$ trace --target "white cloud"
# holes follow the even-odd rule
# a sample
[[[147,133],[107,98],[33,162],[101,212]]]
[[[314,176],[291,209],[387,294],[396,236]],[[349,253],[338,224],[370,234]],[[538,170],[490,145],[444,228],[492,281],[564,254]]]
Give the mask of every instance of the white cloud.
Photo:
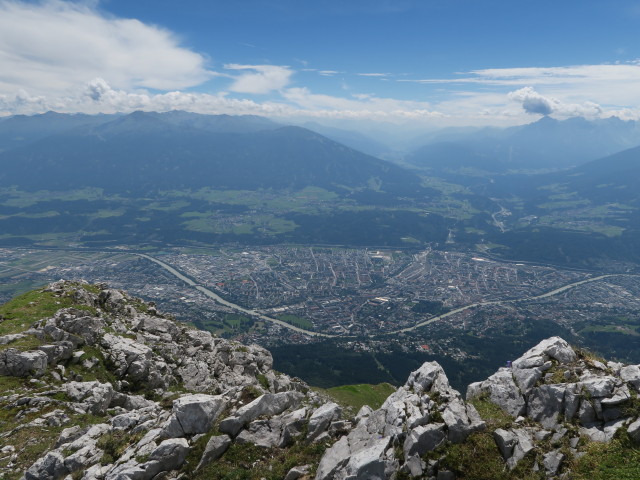
[[[387,73],[359,73],[356,75],[360,76],[369,77],[388,77],[391,75]]]
[[[323,76],[333,76],[337,74],[344,73],[344,72],[337,71],[333,70],[322,70],[318,71],[318,73]]]
[[[280,92],[284,98],[298,107],[297,115],[305,115],[314,117],[335,118],[362,118],[384,120],[430,119],[444,117],[442,113],[433,110],[430,104],[423,102],[398,100],[390,98],[381,98],[368,94],[356,94],[349,98],[313,93],[307,88],[290,88]]]
[[[357,94],[347,98],[316,94],[305,88],[288,88],[281,91],[283,100],[258,102],[252,100],[231,98],[226,94],[191,93],[178,91],[157,94],[141,93],[133,93],[113,88],[103,78],[96,78],[87,83],[73,95],[54,98],[33,97],[24,91],[14,96],[0,96],[0,112],[13,113],[40,113],[50,110],[62,112],[111,113],[119,112],[128,113],[136,110],[155,111],[183,110],[197,113],[214,114],[250,114],[289,119],[297,118],[366,119],[391,121],[424,120],[443,118],[442,114],[433,110],[428,103],[404,101],[388,98],[379,98],[369,94]]]
[[[542,95],[536,91],[531,87],[525,87],[509,93],[508,97],[512,100],[521,104],[523,108],[527,113],[534,114],[548,115],[555,114],[568,117],[573,116],[579,116],[590,117],[599,116],[603,110],[598,104],[588,101],[581,104],[566,104],[555,98]]]
[[[234,92],[256,94],[264,94],[269,93],[275,90],[279,90],[287,86],[290,82],[290,78],[293,72],[290,68],[285,66],[265,65],[250,65],[228,64],[223,67],[229,70],[246,70],[249,72],[236,77],[229,90]]]
[[[632,105],[640,105],[640,65],[637,60],[624,63],[612,64],[564,66],[554,67],[529,67],[474,70],[449,79],[423,79],[415,80],[401,79],[400,82],[415,82],[425,84],[478,84],[495,88],[508,87],[512,88],[535,87],[545,87],[555,97],[568,104],[579,104],[589,101],[605,106],[622,108]]]
[[[157,94],[128,92],[124,90],[112,88],[104,79],[96,78],[71,95],[58,97],[34,97],[23,91],[16,95],[0,95],[0,114],[28,114],[41,113],[52,110],[64,113],[82,112],[91,114],[100,113],[128,113],[136,110],[157,111],[183,110],[197,113],[216,114],[250,114],[268,116],[279,116],[292,114],[292,109],[283,104],[269,102],[259,103],[250,100],[229,98],[223,93],[215,95],[203,93],[191,93],[179,91],[173,91]]]
[[[411,80],[425,85],[415,98],[428,99],[437,98],[437,102],[401,100],[393,96],[407,98],[411,90],[373,94],[356,93],[361,83],[372,84],[366,78],[380,79],[378,84],[392,87],[397,74],[372,72],[354,73],[310,68],[307,61],[297,60],[305,67],[298,71],[315,73],[297,77],[316,82],[312,89],[291,83],[295,69],[280,65],[231,63],[224,66],[224,74],[207,69],[207,58],[181,45],[180,40],[170,31],[132,19],[115,18],[96,9],[97,1],[28,0],[0,0],[0,115],[49,111],[96,113],[129,112],[137,109],[162,111],[178,109],[201,113],[253,114],[284,118],[305,117],[344,118],[453,124],[512,124],[528,122],[532,113],[560,116],[619,116],[626,119],[640,118],[640,60],[617,64],[485,69],[456,74],[454,78]],[[223,91],[208,93],[185,91],[214,77],[224,77]],[[337,92],[341,83],[344,91],[333,95],[314,93],[327,85]],[[244,98],[251,95],[265,95],[261,102]],[[325,79],[339,74],[340,82]]]
[[[210,76],[205,67],[205,57],[180,46],[178,39],[169,31],[134,20],[107,17],[85,3],[75,3],[52,0],[37,3],[0,0],[0,93],[11,93],[23,88],[38,95],[60,94],[95,77],[102,77],[118,88],[147,88],[164,90],[190,87],[206,81]]]

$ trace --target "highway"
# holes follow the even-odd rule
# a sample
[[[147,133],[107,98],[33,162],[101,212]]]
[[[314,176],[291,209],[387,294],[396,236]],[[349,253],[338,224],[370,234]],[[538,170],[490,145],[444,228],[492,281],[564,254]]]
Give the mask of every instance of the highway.
[[[505,304],[539,300],[555,296],[584,284],[590,283],[614,276],[636,276],[625,274],[607,274],[568,284],[540,295],[518,299],[500,300],[483,302],[479,302],[460,307],[438,316],[429,319],[407,328],[384,333],[384,335],[389,335],[409,332],[464,311],[475,307],[493,305],[501,305]]]
[[[264,315],[252,309],[248,309],[228,301],[224,299],[212,291],[200,285],[171,266],[146,254],[132,253],[157,264],[178,278],[220,304],[259,319],[274,323],[290,330],[310,336],[328,338],[346,338],[350,336],[326,334],[307,330],[297,327],[275,318]],[[418,323],[410,327],[389,332],[380,333],[379,335],[391,335],[410,332],[430,324],[447,318],[472,308],[484,306],[509,304],[543,299],[555,296],[582,285],[617,276],[638,276],[627,274],[606,274],[571,283],[539,295],[520,299],[499,300],[474,303],[457,308],[443,314]]]
[[[323,337],[327,338],[338,337],[337,335],[324,334],[299,328],[278,319],[264,315],[252,309],[247,309],[243,307],[225,300],[214,292],[200,285],[188,277],[184,275],[171,266],[151,256],[144,254],[135,253],[134,255],[144,258],[157,264],[178,278],[218,303],[261,320],[271,322],[293,331],[307,335],[317,337]]]

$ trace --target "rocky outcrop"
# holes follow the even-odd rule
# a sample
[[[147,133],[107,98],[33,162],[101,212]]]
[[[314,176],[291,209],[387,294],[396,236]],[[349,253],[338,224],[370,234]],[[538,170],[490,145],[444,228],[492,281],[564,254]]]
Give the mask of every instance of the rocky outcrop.
[[[206,478],[220,466],[249,469],[268,458],[283,469],[279,478],[310,480],[379,480],[413,478],[444,480],[467,476],[448,460],[448,452],[476,448],[475,438],[487,439],[503,470],[516,472],[524,466],[549,479],[569,479],[572,460],[584,455],[583,438],[606,443],[622,432],[632,441],[640,442],[639,367],[600,361],[574,349],[559,337],[548,338],[484,381],[469,385],[466,402],[450,384],[441,366],[434,362],[423,363],[377,410],[364,405],[354,417],[345,416],[345,408],[309,389],[304,383],[273,371],[271,355],[265,349],[224,340],[158,315],[154,307],[104,285],[95,286],[57,281],[44,292],[77,303],[0,338],[0,376],[17,378],[11,390],[0,392],[0,404],[10,427],[0,426],[0,472],[25,479],[144,480]],[[473,404],[494,404],[506,414],[498,427],[481,418]],[[19,463],[35,442],[14,446],[16,439],[33,437],[46,447],[26,464]],[[257,459],[242,458],[255,450],[266,452]],[[282,461],[291,448],[297,463]]]
[[[19,377],[25,377],[29,376],[38,377],[45,373],[48,362],[48,357],[46,353],[42,351],[30,351],[24,352],[12,348],[8,348],[0,351],[0,375]]]
[[[359,478],[382,479],[389,478],[405,464],[415,474],[422,474],[420,457],[447,442],[462,443],[472,432],[484,429],[484,423],[473,406],[465,403],[458,392],[451,387],[443,370],[436,362],[429,362],[411,374],[406,384],[390,396],[377,411],[362,412],[355,428],[331,447],[322,458],[317,471],[316,480]]]
[[[512,363],[511,367],[501,369],[484,381],[472,384],[467,389],[467,399],[485,398],[499,406],[508,414],[519,420],[526,418],[534,422],[534,426],[512,428],[507,430],[499,429],[494,432],[494,437],[508,466],[513,469],[528,453],[537,448],[542,440],[551,439],[555,445],[564,438],[576,454],[575,446],[583,436],[597,442],[609,442],[620,428],[628,428],[629,435],[633,437],[637,420],[631,414],[640,383],[640,369],[636,366],[625,366],[612,362],[606,364],[576,351],[565,341],[558,337],[552,337],[538,344]],[[548,475],[556,475],[566,456],[554,450],[544,454],[544,467]]]
[[[59,479],[67,477],[90,479],[141,479],[164,478],[172,471],[180,470],[200,437],[209,435],[215,427],[230,432],[237,442],[267,447],[288,445],[307,431],[309,419],[317,410],[318,395],[300,393],[309,390],[303,383],[272,371],[272,360],[269,352],[258,346],[248,346],[218,338],[161,316],[144,302],[112,289],[62,281],[48,286],[42,293],[73,300],[77,306],[61,309],[49,318],[40,319],[20,332],[2,337],[0,352],[0,376],[31,377],[32,386],[47,390],[37,396],[18,392],[0,399],[2,406],[15,409],[30,422],[18,428],[68,425],[45,453],[24,470],[24,479]],[[219,458],[235,441],[228,435],[213,435],[191,469],[202,468]],[[333,410],[327,419],[321,410],[314,418],[314,431],[323,434],[340,415]],[[102,421],[90,427],[73,424],[81,414]],[[11,346],[26,339],[35,347],[26,351]],[[272,441],[265,440],[263,424],[276,432]],[[0,434],[11,439],[12,430]]]

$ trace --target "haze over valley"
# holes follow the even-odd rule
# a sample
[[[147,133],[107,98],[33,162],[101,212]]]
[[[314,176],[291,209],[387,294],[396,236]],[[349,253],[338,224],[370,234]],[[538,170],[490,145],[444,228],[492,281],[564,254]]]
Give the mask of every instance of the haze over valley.
[[[521,144],[541,145],[561,158],[569,147],[556,141],[577,125],[599,139],[598,151],[615,153],[595,160],[572,161],[572,166],[538,171],[491,169],[477,164],[479,157],[454,159],[452,151],[431,152],[432,165],[417,168],[411,154],[394,162],[367,155],[307,128],[283,125],[258,116],[219,116],[176,112],[90,116],[47,113],[42,115],[10,117],[0,122],[2,145],[2,258],[5,298],[58,277],[104,281],[152,300],[184,320],[221,335],[271,347],[280,369],[326,386],[361,382],[398,381],[423,360],[431,357],[457,366],[459,386],[482,377],[523,344],[557,333],[598,351],[614,352],[626,361],[636,361],[635,344],[639,239],[638,148],[624,149],[637,128],[635,122],[618,122],[626,129],[617,137],[609,132],[617,121],[557,120],[546,118],[522,127],[471,133],[486,142],[517,136]],[[332,358],[336,365],[315,371],[308,363]],[[341,363],[354,361],[362,366],[356,372],[337,368]],[[497,340],[504,346],[497,356],[490,349]]]

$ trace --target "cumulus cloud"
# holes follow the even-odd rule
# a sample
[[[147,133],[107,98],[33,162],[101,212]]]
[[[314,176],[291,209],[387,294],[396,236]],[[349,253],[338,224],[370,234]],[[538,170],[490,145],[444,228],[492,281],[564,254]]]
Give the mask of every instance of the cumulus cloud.
[[[511,100],[521,103],[524,110],[528,113],[534,114],[549,115],[559,106],[560,102],[555,99],[546,97],[538,93],[531,87],[526,87],[509,93],[508,95]]]
[[[379,98],[369,94],[356,95],[346,98],[327,95],[315,94],[306,88],[285,88],[280,92],[282,99],[257,102],[253,100],[234,98],[225,93],[214,94],[173,91],[164,93],[132,92],[112,87],[105,79],[95,78],[85,84],[71,95],[58,97],[33,96],[23,90],[15,95],[0,95],[0,115],[21,113],[26,114],[42,113],[51,110],[66,113],[80,112],[91,113],[127,113],[138,110],[151,111],[164,111],[179,110],[207,114],[248,114],[287,119],[305,118],[352,119],[364,119],[394,121],[434,119],[444,117],[424,102],[411,102],[387,98]]]
[[[537,92],[531,87],[525,87],[518,90],[510,92],[508,96],[511,100],[520,103],[525,111],[530,114],[550,115],[555,113],[561,116],[578,116],[591,117],[600,115],[603,111],[602,107],[596,103],[587,101],[580,104],[570,104],[564,103],[555,98],[545,96]]]
[[[272,65],[250,65],[228,64],[223,67],[228,70],[248,71],[236,77],[229,90],[234,92],[254,94],[266,94],[286,87],[290,82],[290,78],[293,72],[289,67]]]
[[[481,85],[485,88],[500,89],[517,89],[525,87],[545,88],[547,92],[552,92],[554,97],[568,104],[577,105],[593,102],[606,107],[607,112],[634,105],[640,105],[640,63],[636,60],[625,63],[544,67],[528,67],[484,69],[458,74],[450,78],[402,79],[397,81],[404,82],[414,82],[428,85],[432,84],[469,85]],[[538,108],[545,108],[537,101],[532,99],[533,107],[538,103]]]
[[[178,39],[170,32],[159,27],[146,25],[137,20],[107,17],[86,3],[75,3],[58,0],[47,0],[38,3],[0,0],[0,92],[5,94],[23,88],[37,95],[61,94],[74,87],[96,77],[104,78],[118,88],[146,88],[164,90],[190,87],[206,81],[211,75],[206,68],[206,59],[201,55],[181,46]]]

